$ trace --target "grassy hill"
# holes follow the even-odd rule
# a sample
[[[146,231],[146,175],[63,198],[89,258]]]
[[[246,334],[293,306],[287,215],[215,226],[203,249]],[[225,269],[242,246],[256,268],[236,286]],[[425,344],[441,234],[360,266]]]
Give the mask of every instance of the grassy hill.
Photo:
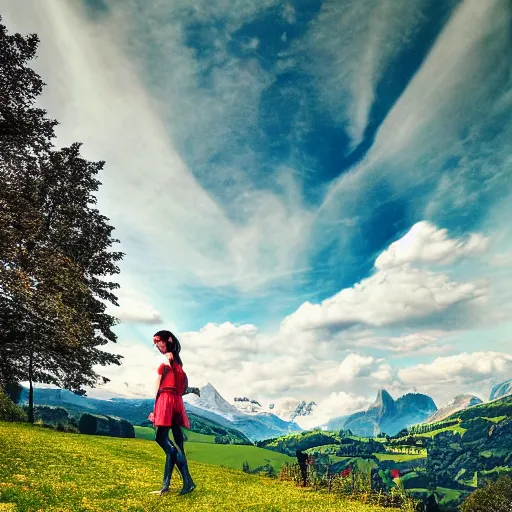
[[[214,440],[214,436],[209,436],[194,432],[189,430],[185,430],[187,441],[185,447],[188,457],[192,460],[205,463],[237,469],[241,469],[244,461],[247,461],[251,470],[270,463],[278,474],[284,462],[295,462],[295,459],[283,454],[260,448],[255,446],[239,445],[229,445],[215,444]],[[152,428],[144,427],[135,427],[136,438],[154,441],[155,437],[155,432]]]
[[[191,441],[186,448],[190,459],[190,470],[199,487],[189,495],[180,498],[176,494],[182,486],[178,472],[173,477],[171,492],[163,496],[154,496],[147,493],[160,487],[164,462],[163,453],[156,443],[143,439],[126,439],[63,433],[26,424],[0,423],[0,510],[63,512],[107,511],[152,512],[173,510],[202,511],[306,511],[310,510],[358,512],[383,512],[391,510],[346,501],[318,492],[297,488],[292,484],[260,476],[246,474],[239,470],[216,466],[195,460],[194,449],[201,445],[205,448],[231,449],[252,447],[209,444]]]

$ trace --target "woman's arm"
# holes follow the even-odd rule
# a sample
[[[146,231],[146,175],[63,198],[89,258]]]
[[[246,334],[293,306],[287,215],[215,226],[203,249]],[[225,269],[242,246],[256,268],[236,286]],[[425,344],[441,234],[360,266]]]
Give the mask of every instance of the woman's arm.
[[[156,384],[155,395],[157,397],[160,384],[162,377],[163,376],[159,374],[156,380]],[[154,409],[152,410],[148,416],[148,420],[153,423],[154,419]],[[155,399],[155,405],[156,403],[156,397]]]
[[[199,398],[200,396],[200,389],[196,387],[187,387],[184,393],[184,395],[187,394],[196,394]]]

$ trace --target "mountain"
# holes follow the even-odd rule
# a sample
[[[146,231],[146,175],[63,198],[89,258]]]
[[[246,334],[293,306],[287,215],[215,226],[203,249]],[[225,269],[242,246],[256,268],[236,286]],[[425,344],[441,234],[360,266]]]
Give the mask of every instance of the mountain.
[[[46,388],[34,388],[34,402],[36,406],[41,405],[59,406],[76,415],[87,413],[118,417],[126,420],[135,425],[150,425],[147,417],[154,404],[154,399],[142,398],[138,399],[128,398],[114,398],[107,400],[78,396],[67,390]],[[202,433],[227,437],[238,443],[250,444],[251,440],[236,428],[227,420],[221,416],[212,414],[208,415],[202,410],[185,405],[191,424],[191,430]],[[20,403],[26,403],[28,399],[28,390],[23,388],[20,399]]]
[[[343,426],[343,430],[350,430],[356,435],[370,437],[375,436],[382,432],[393,435],[405,428],[415,424],[423,422],[435,412],[437,408],[431,397],[417,393],[409,393],[399,398],[395,401],[386,390],[382,389],[378,392],[375,402],[366,410],[353,414],[346,419]]]
[[[483,403],[481,399],[475,396],[471,395],[458,395],[449,403],[446,406],[439,409],[426,420],[425,423],[432,423],[445,420],[447,418],[451,415],[466,408]]]
[[[271,413],[264,411],[260,405],[261,411],[258,411],[258,404],[255,400],[246,402],[254,406],[250,412],[241,411],[240,404],[246,401],[236,400],[236,406],[226,401],[209,382],[207,385],[200,389],[200,397],[193,395],[186,395],[186,407],[193,407],[195,413],[214,419],[222,424],[220,417],[227,421],[230,425],[243,433],[253,441],[282,436],[290,432],[297,432],[302,430],[297,424],[291,421],[286,421]]]
[[[186,395],[185,401],[193,406],[203,410],[213,412],[231,421],[238,415],[242,413],[233,405],[226,401],[210,383],[200,389],[200,397],[193,395]]]
[[[494,400],[512,394],[512,378],[506,381],[496,385],[492,389],[490,395],[489,400]]]
[[[302,430],[296,423],[283,420],[275,415],[264,411],[260,412],[245,413],[226,401],[210,383],[201,388],[201,396],[185,395],[185,407],[189,416],[194,414],[194,423],[191,416],[191,423],[201,429],[208,428],[201,419],[215,423],[215,428],[232,429],[231,436],[236,438],[236,431],[240,439],[248,438],[252,441],[275,437]],[[49,405],[60,406],[71,412],[80,413],[86,412],[119,417],[127,420],[136,425],[143,425],[148,423],[147,417],[154,404],[154,398],[113,398],[106,400],[80,396],[76,395],[68,390],[47,388],[34,388],[34,401],[36,405]],[[24,387],[19,402],[28,402],[28,390]]]

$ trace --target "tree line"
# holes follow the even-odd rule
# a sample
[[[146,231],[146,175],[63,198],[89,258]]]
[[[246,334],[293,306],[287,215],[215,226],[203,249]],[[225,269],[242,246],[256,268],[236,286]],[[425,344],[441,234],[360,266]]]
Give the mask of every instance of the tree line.
[[[90,162],[81,155],[79,142],[59,149],[55,145],[55,128],[58,123],[36,105],[45,85],[40,76],[28,65],[36,56],[39,40],[37,35],[9,34],[0,16],[0,346],[0,386],[6,389],[25,381],[29,382],[29,421],[34,422],[33,401],[33,382],[52,384],[83,395],[85,386],[93,386],[100,380],[109,381],[92,370],[95,365],[120,364],[121,357],[102,351],[103,345],[117,341],[113,329],[118,320],[106,311],[108,303],[118,305],[114,291],[119,287],[110,277],[119,273],[118,262],[125,256],[112,248],[119,241],[113,237],[113,227],[96,206],[96,195],[101,184],[98,177],[104,166],[104,161]]]

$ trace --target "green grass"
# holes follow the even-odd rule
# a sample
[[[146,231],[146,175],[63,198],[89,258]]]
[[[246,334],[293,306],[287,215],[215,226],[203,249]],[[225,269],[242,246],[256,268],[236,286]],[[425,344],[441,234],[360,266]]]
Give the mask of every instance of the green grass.
[[[199,443],[193,443],[189,442],[185,444],[185,449],[188,457],[192,460],[213,465],[229,467],[235,469],[241,469],[244,461],[248,462],[252,470],[269,462],[278,473],[285,462],[296,462],[296,459],[280,453],[267,450],[253,446],[235,445],[227,445]]]
[[[278,473],[285,462],[296,462],[295,458],[273,451],[253,446],[243,445],[227,445],[214,443],[214,436],[210,436],[185,430],[188,439],[185,444],[185,448],[187,455],[191,460],[236,469],[241,469],[244,461],[248,462],[250,469],[254,469],[264,465],[269,462]],[[149,427],[135,427],[136,438],[145,440],[155,442],[155,434],[153,429]]]
[[[391,460],[397,462],[403,462],[425,458],[425,454],[404,454],[382,453],[377,453],[373,455],[375,455],[379,461]]]
[[[199,433],[184,429],[187,438],[187,442],[204,443],[215,444],[215,435],[208,435]],[[134,426],[135,434],[135,438],[145,439],[153,441],[155,440],[155,431],[153,428],[149,427]]]
[[[170,492],[163,496],[148,495],[149,491],[158,489],[161,483],[164,460],[162,451],[156,443],[141,439],[126,439],[65,433],[26,424],[0,423],[0,510],[63,512],[101,511],[154,512],[174,510],[201,511],[301,511],[390,512],[390,510],[348,501],[321,493],[296,487],[292,484],[260,476],[246,474],[239,470],[224,468],[196,461],[193,456],[195,447],[226,449],[238,448],[230,445],[208,445],[204,443],[190,443],[187,453],[190,458],[190,470],[198,486],[193,493],[182,497],[176,496],[182,482],[178,472],[174,473]]]
[[[504,419],[508,418],[508,416],[499,416],[495,417],[483,417],[481,418],[492,422],[497,423],[503,420]]]
[[[437,492],[442,494],[443,496],[440,502],[441,505],[445,505],[458,499],[461,494],[466,494],[461,491],[453,489],[440,487],[437,487],[436,490]]]
[[[447,427],[441,428],[427,432],[423,433],[416,433],[412,435],[415,437],[420,437],[431,438],[443,432],[451,431],[463,435],[468,430],[458,425],[460,424],[456,424]],[[398,440],[405,439],[408,437],[406,436],[398,439]]]

